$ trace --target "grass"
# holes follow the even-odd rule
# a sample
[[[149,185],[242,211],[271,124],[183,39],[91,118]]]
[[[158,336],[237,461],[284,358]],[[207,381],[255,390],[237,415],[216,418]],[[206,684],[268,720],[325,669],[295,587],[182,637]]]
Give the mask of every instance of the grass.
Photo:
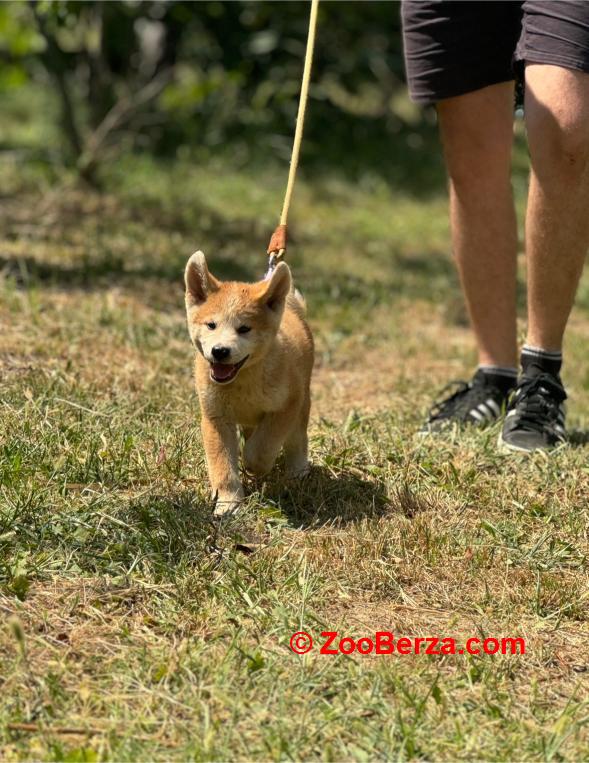
[[[107,168],[103,195],[80,189],[36,160],[4,162],[0,272],[0,759],[5,760],[415,759],[578,760],[588,757],[589,479],[585,433],[589,414],[589,279],[585,276],[567,340],[565,378],[571,393],[570,419],[575,445],[551,457],[505,459],[495,448],[497,428],[426,441],[414,435],[426,407],[448,378],[470,373],[474,350],[450,257],[442,175],[430,192],[417,197],[373,171],[354,183],[336,170],[303,176],[294,200],[290,262],[307,299],[318,348],[311,433],[312,475],[298,486],[285,487],[277,474],[264,484],[251,485],[244,512],[220,526],[212,523],[183,310],[182,270],[189,253],[201,246],[219,275],[255,279],[264,271],[263,248],[276,221],[286,168],[281,166],[235,168],[226,156],[198,165],[188,155],[173,164],[130,156]],[[383,629],[407,636],[523,636],[528,643],[525,656],[297,656],[288,649],[290,634],[303,628],[317,637],[324,628],[357,638]],[[525,187],[525,162],[519,150],[515,183],[521,212]]]

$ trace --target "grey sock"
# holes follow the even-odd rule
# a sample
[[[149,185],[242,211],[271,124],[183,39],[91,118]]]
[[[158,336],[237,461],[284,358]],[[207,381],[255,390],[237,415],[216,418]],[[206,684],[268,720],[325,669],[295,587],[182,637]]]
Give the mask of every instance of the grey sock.
[[[532,346],[526,344],[522,349],[521,356],[521,362],[524,374],[533,375],[539,373],[546,372],[556,377],[559,376],[562,365],[562,352],[548,351]]]
[[[478,369],[483,371],[484,373],[509,377],[516,378],[518,373],[516,367],[501,366],[495,365],[479,364]]]

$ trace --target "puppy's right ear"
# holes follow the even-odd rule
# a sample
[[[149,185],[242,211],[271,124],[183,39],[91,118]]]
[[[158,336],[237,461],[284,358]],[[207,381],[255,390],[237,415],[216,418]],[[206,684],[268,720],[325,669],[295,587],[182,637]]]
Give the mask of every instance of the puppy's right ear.
[[[202,305],[211,293],[219,289],[220,283],[208,270],[205,257],[202,251],[197,251],[189,258],[185,271],[186,299],[186,304],[188,308]]]

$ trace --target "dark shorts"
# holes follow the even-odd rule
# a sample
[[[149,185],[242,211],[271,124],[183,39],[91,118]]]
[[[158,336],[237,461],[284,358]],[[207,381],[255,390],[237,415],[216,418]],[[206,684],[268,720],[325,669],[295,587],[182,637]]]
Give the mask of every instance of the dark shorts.
[[[552,64],[589,73],[589,0],[402,0],[403,37],[407,77],[411,98],[418,103],[431,104],[443,99],[460,95],[494,84],[516,79],[518,63]]]

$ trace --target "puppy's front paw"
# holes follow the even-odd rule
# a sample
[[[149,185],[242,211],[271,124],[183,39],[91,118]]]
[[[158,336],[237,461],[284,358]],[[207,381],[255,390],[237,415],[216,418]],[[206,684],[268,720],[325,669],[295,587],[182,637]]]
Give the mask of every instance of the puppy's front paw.
[[[225,516],[236,513],[239,509],[243,501],[243,495],[242,491],[218,491],[215,497],[215,504],[213,514],[218,517]]]

